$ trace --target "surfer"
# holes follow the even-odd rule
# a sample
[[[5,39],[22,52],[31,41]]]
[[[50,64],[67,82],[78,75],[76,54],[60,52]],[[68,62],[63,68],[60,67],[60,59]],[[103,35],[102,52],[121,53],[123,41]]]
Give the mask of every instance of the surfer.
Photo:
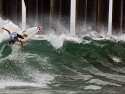
[[[23,38],[28,36],[28,35],[24,33],[21,35],[15,32],[11,33],[10,30],[6,29],[7,28],[2,27],[2,29],[7,31],[8,32],[10,37],[9,44],[14,44],[16,42],[20,42],[21,44],[21,50],[24,50],[23,43],[24,42],[20,40],[20,38],[23,39],[25,39]]]

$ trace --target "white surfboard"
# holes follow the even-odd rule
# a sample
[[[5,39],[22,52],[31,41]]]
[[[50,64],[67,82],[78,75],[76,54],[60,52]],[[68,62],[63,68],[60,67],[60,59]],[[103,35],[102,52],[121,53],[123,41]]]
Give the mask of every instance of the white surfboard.
[[[37,32],[40,31],[40,27],[38,26],[39,27],[34,27],[27,29],[24,31],[23,31],[21,35],[24,33],[28,35],[28,36],[23,39],[20,40],[25,41],[26,41],[36,35]]]

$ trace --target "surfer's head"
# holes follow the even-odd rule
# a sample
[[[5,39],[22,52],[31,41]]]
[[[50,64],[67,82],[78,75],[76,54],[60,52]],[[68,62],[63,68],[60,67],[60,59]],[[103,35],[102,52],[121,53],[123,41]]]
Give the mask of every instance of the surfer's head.
[[[18,40],[18,36],[14,36],[14,41],[17,41]]]
[[[13,39],[11,40],[17,41],[18,39],[17,33],[13,32],[15,33],[12,33],[12,37]]]

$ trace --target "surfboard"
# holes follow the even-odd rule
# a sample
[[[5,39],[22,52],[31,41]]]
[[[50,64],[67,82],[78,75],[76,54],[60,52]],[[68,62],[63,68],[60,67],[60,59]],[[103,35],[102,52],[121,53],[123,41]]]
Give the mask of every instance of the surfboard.
[[[23,39],[20,40],[25,41],[26,41],[30,39],[37,34],[38,30],[39,32],[41,28],[39,27],[41,26],[36,26],[38,27],[34,27],[27,29],[20,34],[22,35],[24,33],[28,35],[28,36]]]

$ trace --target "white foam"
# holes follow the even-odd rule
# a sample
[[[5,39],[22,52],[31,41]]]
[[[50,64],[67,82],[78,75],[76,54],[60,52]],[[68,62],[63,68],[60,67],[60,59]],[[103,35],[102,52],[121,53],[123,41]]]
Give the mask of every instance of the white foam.
[[[104,81],[97,79],[92,79],[86,83],[91,83],[99,85],[109,85],[118,86],[122,86],[114,83],[113,83],[105,81]]]
[[[121,58],[115,57],[115,56],[111,58],[115,61],[114,62],[118,63],[121,62]]]
[[[38,84],[43,87],[46,88],[50,88],[46,85],[51,83],[49,82],[52,81],[54,78],[54,76],[49,74],[42,73],[39,71],[30,67],[26,66],[26,67],[22,69],[26,72],[24,73],[28,73],[26,74],[29,75],[31,77],[32,77],[36,84]]]
[[[0,81],[0,89],[5,89],[7,87],[35,87],[33,88],[38,87],[41,88],[39,87],[43,88],[41,86],[35,83],[22,82],[16,81]]]
[[[65,35],[63,34],[59,36],[54,34],[51,34],[51,33],[48,35],[36,35],[31,39],[38,40],[46,40],[50,42],[52,46],[56,48],[57,49],[61,48],[63,45],[65,40],[66,41],[71,41],[77,43],[82,43],[83,41],[83,44],[87,44],[91,42],[92,41],[84,40],[82,38],[87,36],[92,38],[94,40],[107,40],[115,42],[121,41],[125,41],[125,34],[119,35],[110,35],[110,36],[103,32],[99,33],[95,32],[96,31],[91,31],[89,34],[87,33],[80,37],[74,36]],[[105,45],[100,45],[103,46]]]
[[[97,90],[102,88],[99,86],[94,85],[90,85],[88,86],[87,86],[83,89],[88,89]]]
[[[71,41],[77,43],[82,43],[82,39],[80,38],[68,36],[63,34],[64,35],[57,36],[59,35],[50,34],[48,35],[41,35],[43,36],[37,35],[33,38],[32,39],[42,40],[46,40],[50,42],[52,46],[56,48],[57,49],[61,48],[63,45],[65,40],[66,41]]]

